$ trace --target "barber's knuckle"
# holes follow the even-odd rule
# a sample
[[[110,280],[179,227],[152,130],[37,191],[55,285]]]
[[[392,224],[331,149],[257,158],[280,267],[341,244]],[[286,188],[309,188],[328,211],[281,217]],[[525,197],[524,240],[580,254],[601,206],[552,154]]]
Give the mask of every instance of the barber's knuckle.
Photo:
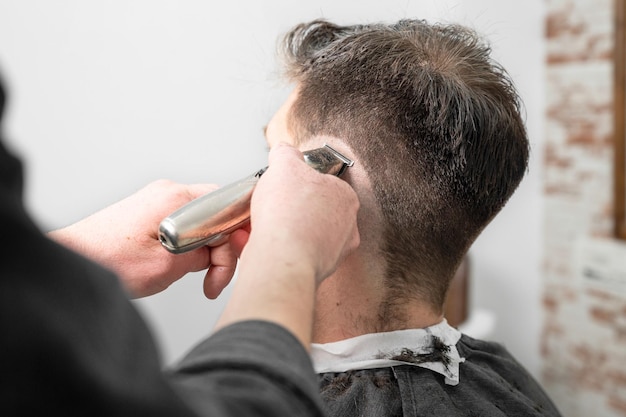
[[[169,188],[177,184],[173,181],[168,179],[161,178],[154,181],[149,185],[156,188]]]

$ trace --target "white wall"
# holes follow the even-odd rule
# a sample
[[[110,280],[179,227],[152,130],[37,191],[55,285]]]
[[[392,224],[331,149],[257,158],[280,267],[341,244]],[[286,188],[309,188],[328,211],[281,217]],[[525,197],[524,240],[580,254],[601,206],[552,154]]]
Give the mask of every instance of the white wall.
[[[266,152],[261,130],[288,92],[275,75],[275,43],[279,35],[298,22],[323,17],[341,23],[396,20],[407,16],[459,22],[475,27],[492,41],[495,57],[506,66],[516,82],[527,107],[528,128],[534,148],[529,175],[504,212],[491,224],[472,250],[472,303],[497,313],[497,326],[492,338],[501,341],[536,375],[539,363],[541,216],[540,190],[543,99],[543,13],[541,0],[523,1],[482,0],[448,1],[368,0],[291,2],[286,0],[209,2],[148,0],[93,2],[77,0],[3,0],[0,4],[0,70],[12,93],[5,127],[11,146],[27,159],[27,204],[44,229],[60,227],[127,195],[152,180],[163,177],[178,181],[228,183],[265,164]],[[153,326],[167,362],[172,362],[209,331],[225,300],[207,302],[201,294],[201,274],[192,274],[159,295],[137,302]]]

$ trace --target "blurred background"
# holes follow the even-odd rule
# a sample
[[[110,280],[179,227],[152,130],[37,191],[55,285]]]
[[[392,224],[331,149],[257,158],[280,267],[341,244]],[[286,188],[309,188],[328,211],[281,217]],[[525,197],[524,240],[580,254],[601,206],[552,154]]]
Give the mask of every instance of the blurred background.
[[[209,182],[224,185],[265,165],[267,151],[261,130],[291,90],[278,76],[275,50],[278,38],[296,23],[321,18],[345,24],[416,18],[465,24],[479,30],[492,44],[494,57],[510,72],[523,100],[532,151],[528,175],[501,214],[491,223],[470,251],[469,316],[485,318],[483,337],[503,343],[530,372],[544,384],[567,415],[585,415],[570,394],[583,392],[597,415],[626,416],[626,374],[614,375],[610,387],[572,385],[568,380],[579,371],[575,356],[561,364],[568,342],[579,349],[572,327],[586,317],[577,302],[568,304],[577,318],[572,323],[559,306],[579,294],[577,290],[557,283],[577,282],[575,275],[561,272],[579,246],[572,246],[579,235],[608,235],[610,220],[597,220],[603,226],[572,233],[589,214],[569,199],[559,199],[562,181],[551,189],[546,182],[568,175],[557,170],[560,145],[567,143],[565,132],[573,119],[562,116],[569,99],[559,100],[558,84],[571,79],[595,80],[589,89],[602,103],[611,102],[612,1],[608,0],[551,1],[473,0],[314,0],[298,2],[283,0],[181,1],[147,0],[92,2],[76,0],[0,0],[0,71],[10,93],[5,127],[10,147],[26,161],[26,205],[45,231],[67,225],[130,194],[154,179],[165,178],[186,183]],[[166,365],[173,362],[209,333],[228,296],[228,289],[216,302],[205,299],[202,293],[202,273],[190,274],[161,294],[135,302],[152,327]],[[598,45],[581,45],[576,36],[597,24],[592,32],[607,55],[599,56],[591,73],[561,67],[569,59],[550,60],[550,47],[558,55],[568,47],[563,40],[584,51]],[[611,156],[605,152],[597,164],[598,182],[609,180]],[[610,196],[594,195],[605,210]],[[562,262],[551,270],[553,255]]]

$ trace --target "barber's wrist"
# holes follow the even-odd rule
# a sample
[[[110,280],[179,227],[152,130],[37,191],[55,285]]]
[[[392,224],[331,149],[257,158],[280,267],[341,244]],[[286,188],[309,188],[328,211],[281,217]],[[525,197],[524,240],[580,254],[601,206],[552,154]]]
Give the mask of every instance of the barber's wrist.
[[[92,261],[112,270],[114,269],[112,260],[108,259],[111,256],[105,251],[108,249],[99,244],[100,238],[93,233],[88,227],[81,226],[81,221],[65,227],[48,232],[47,237],[59,244],[71,250]]]
[[[310,279],[315,281],[316,285],[324,278],[318,268],[319,263],[312,251],[304,246],[299,242],[283,236],[281,237],[273,236],[268,239],[268,235],[254,234],[253,232],[245,248],[241,261],[243,266],[247,262],[254,263],[257,270],[261,268],[269,271],[273,271],[274,275],[282,271],[286,275],[300,279]]]
[[[62,228],[51,231],[46,234],[48,238],[49,238],[57,243],[62,245],[67,248],[86,256],[88,251],[84,244],[81,240],[79,235],[75,233],[72,226],[69,226]]]

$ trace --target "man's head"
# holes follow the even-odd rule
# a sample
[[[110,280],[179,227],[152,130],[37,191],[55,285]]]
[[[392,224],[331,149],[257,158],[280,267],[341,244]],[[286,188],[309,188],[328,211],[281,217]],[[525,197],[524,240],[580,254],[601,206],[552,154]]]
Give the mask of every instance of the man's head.
[[[437,311],[441,309],[448,283],[461,259],[475,238],[503,206],[516,188],[526,171],[528,155],[528,142],[520,111],[519,98],[505,71],[489,57],[490,49],[469,29],[453,25],[432,25],[422,21],[407,20],[391,25],[338,26],[320,20],[297,26],[285,36],[284,47],[287,76],[298,85],[296,93],[284,110],[290,135],[300,145],[317,136],[331,136],[339,138],[352,149],[358,162],[366,171],[382,216],[383,240],[380,244],[386,263],[386,284],[398,298],[415,293]]]

